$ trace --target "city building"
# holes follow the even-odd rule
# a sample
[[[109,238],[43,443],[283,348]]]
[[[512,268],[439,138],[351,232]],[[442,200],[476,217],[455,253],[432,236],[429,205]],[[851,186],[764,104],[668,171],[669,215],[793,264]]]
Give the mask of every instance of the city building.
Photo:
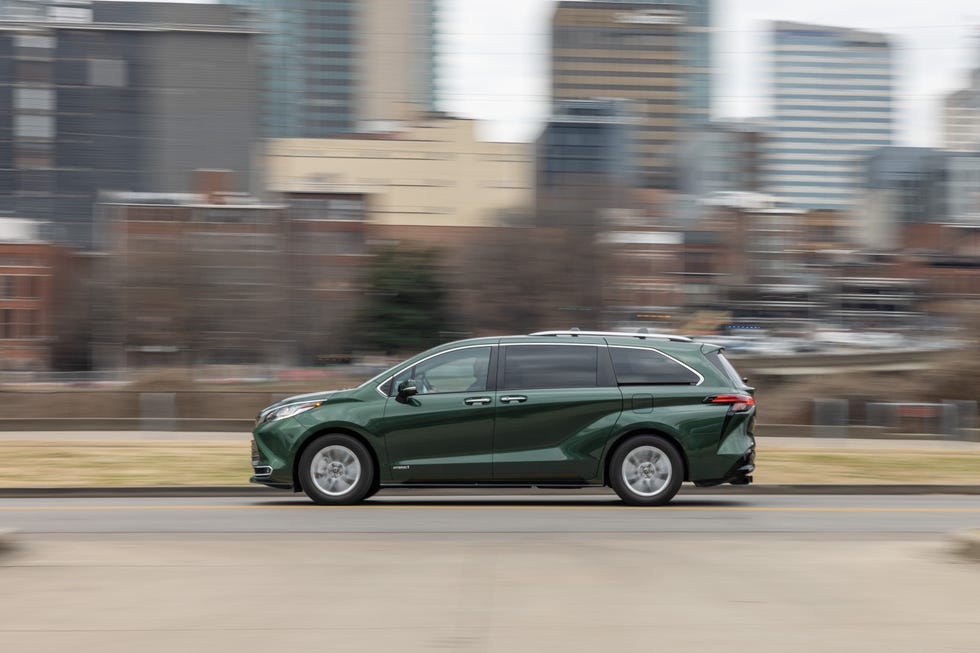
[[[373,239],[368,230],[370,196],[361,193],[308,190],[282,194],[281,199],[287,207],[284,237],[281,248],[284,254],[279,266],[285,273],[284,297],[288,303],[288,330],[286,336],[290,345],[288,361],[300,365],[317,365],[337,360],[338,354],[349,351],[350,324],[362,302],[362,271],[373,255],[369,245]]]
[[[889,250],[904,247],[905,229],[910,225],[923,223],[980,224],[980,152],[955,151],[910,147],[885,147],[872,152],[866,161],[865,184],[860,211],[855,220],[855,240],[868,250]]]
[[[762,171],[765,191],[796,208],[845,210],[853,209],[859,197],[863,159],[874,149],[892,144],[895,109],[894,49],[888,35],[850,29],[780,21],[771,24],[772,118],[763,146]]]
[[[370,197],[368,211],[370,223],[437,226],[495,226],[508,211],[527,211],[533,204],[533,144],[486,142],[475,139],[473,121],[456,119],[437,119],[409,125],[406,131],[387,134],[354,134],[327,139],[270,139],[266,145],[267,188],[277,193],[326,192],[362,193]]]
[[[640,162],[633,154],[631,139],[637,127],[636,118],[630,113],[631,101],[607,99],[603,100],[564,100],[556,103],[554,113],[546,124],[536,143],[535,221],[540,226],[572,226],[596,228],[607,209],[624,206],[624,199],[637,182]]]
[[[552,102],[598,98],[623,98],[631,101],[631,111],[639,120],[631,144],[633,156],[640,160],[639,176],[641,185],[659,188],[675,188],[677,181],[676,161],[677,149],[687,129],[708,122],[711,108],[710,4],[708,0],[679,0],[672,2],[615,2],[563,0],[557,6],[552,22],[551,62]]]
[[[98,207],[101,239],[107,256],[96,276],[104,292],[96,292],[100,321],[94,334],[96,367],[107,369],[153,366],[234,363],[274,364],[286,359],[289,352],[289,322],[282,319],[288,306],[288,270],[284,267],[283,238],[287,211],[285,205],[260,203],[252,197],[223,190],[231,185],[229,172],[215,171],[198,175],[199,193],[151,193],[103,192]]]
[[[49,369],[56,335],[56,299],[58,295],[58,284],[65,270],[68,256],[64,249],[41,240],[39,224],[30,220],[0,216],[0,370],[36,371]]]
[[[718,192],[759,192],[761,188],[761,159],[764,125],[754,121],[735,122],[711,122],[690,132],[679,147],[679,189],[681,193],[698,198],[703,198]]]
[[[943,100],[943,127],[944,147],[949,150],[966,151],[980,151],[980,28],[976,28],[974,35],[975,52],[966,87],[949,93]]]
[[[614,185],[627,188],[634,187],[640,163],[631,150],[631,139],[636,126],[636,118],[630,113],[630,101],[611,99],[558,101],[536,144],[536,184],[538,188],[562,186],[591,186]]]
[[[216,5],[142,2],[96,2],[89,8],[54,1],[42,19],[0,21],[0,87],[11,91],[0,95],[0,200],[22,217],[45,221],[48,239],[81,247],[93,246],[93,208],[99,191],[176,192],[189,186],[188,171],[198,168],[229,168],[243,172],[237,182],[238,190],[248,189],[258,133],[258,86],[254,29],[243,24],[238,9]]]
[[[864,248],[872,250],[892,250],[901,247],[904,225],[926,222],[944,222],[949,213],[946,204],[946,153],[932,148],[900,147],[883,147],[871,153],[866,162],[866,181],[860,211],[855,222],[856,238]]]
[[[957,90],[946,96],[943,105],[944,146],[948,149],[965,151],[980,150],[980,69],[973,74],[973,88]]]
[[[249,6],[256,30],[261,31],[263,106],[263,134],[276,138],[320,138],[348,132],[393,131],[392,125],[406,122],[435,110],[436,78],[435,41],[436,21],[435,0],[332,0],[328,2],[265,0],[219,0],[225,4]]]

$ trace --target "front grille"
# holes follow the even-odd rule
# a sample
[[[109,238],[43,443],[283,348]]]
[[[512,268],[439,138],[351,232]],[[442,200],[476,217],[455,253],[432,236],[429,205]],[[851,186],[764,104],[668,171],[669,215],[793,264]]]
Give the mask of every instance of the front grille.
[[[258,465],[260,461],[259,452],[257,444],[254,438],[251,442],[251,458],[252,466],[254,467]]]

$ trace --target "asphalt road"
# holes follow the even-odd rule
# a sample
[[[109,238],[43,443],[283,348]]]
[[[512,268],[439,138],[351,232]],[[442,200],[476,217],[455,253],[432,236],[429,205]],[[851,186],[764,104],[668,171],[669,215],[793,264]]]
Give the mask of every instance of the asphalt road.
[[[501,496],[447,496],[403,495],[386,497],[383,493],[363,505],[346,507],[317,507],[301,495],[241,497],[97,498],[0,499],[0,527],[27,533],[319,533],[323,534],[390,533],[759,533],[895,533],[940,534],[980,526],[980,496],[924,495],[907,496],[711,495],[679,496],[668,507],[647,509],[628,507],[609,495]]]
[[[980,638],[980,565],[959,555],[948,533],[980,525],[980,496],[921,495],[905,496],[728,495],[720,493],[679,496],[668,509],[627,508],[609,496],[380,496],[361,507],[320,508],[297,496],[0,499],[0,530],[16,528],[13,552],[0,552],[0,635],[3,650],[37,653],[171,653],[175,651],[342,650],[348,653],[447,651],[494,653],[565,653],[632,650],[709,651],[748,649],[755,653],[975,652]]]

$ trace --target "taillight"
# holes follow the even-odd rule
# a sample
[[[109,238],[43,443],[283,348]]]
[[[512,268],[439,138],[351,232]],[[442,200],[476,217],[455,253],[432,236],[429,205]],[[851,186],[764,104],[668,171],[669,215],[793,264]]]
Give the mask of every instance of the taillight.
[[[706,397],[703,403],[716,404],[726,404],[730,406],[730,412],[747,412],[755,405],[755,401],[752,396],[745,394],[727,394]]]

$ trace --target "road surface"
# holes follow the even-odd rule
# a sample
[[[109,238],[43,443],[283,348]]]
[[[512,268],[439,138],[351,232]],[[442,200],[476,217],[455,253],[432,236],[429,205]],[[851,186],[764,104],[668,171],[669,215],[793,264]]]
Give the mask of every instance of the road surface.
[[[412,495],[386,496],[382,493],[364,505],[344,507],[317,507],[302,495],[241,497],[0,499],[0,526],[28,533],[558,533],[814,533],[924,533],[940,534],[980,525],[980,496],[831,496],[729,495],[723,494],[678,496],[668,507],[647,509],[626,507],[611,495],[586,495],[573,492],[547,497],[469,495],[464,497]]]
[[[112,499],[10,499],[0,501],[0,529],[17,528],[17,551],[0,558],[0,638],[6,651],[85,653],[272,650],[550,652],[660,650],[701,652],[740,649],[763,653],[977,651],[980,644],[980,565],[957,555],[949,532],[980,525],[980,496],[825,496],[731,495],[680,496],[668,509],[629,509],[607,496],[514,497],[384,496],[356,508],[320,508],[300,497]]]

